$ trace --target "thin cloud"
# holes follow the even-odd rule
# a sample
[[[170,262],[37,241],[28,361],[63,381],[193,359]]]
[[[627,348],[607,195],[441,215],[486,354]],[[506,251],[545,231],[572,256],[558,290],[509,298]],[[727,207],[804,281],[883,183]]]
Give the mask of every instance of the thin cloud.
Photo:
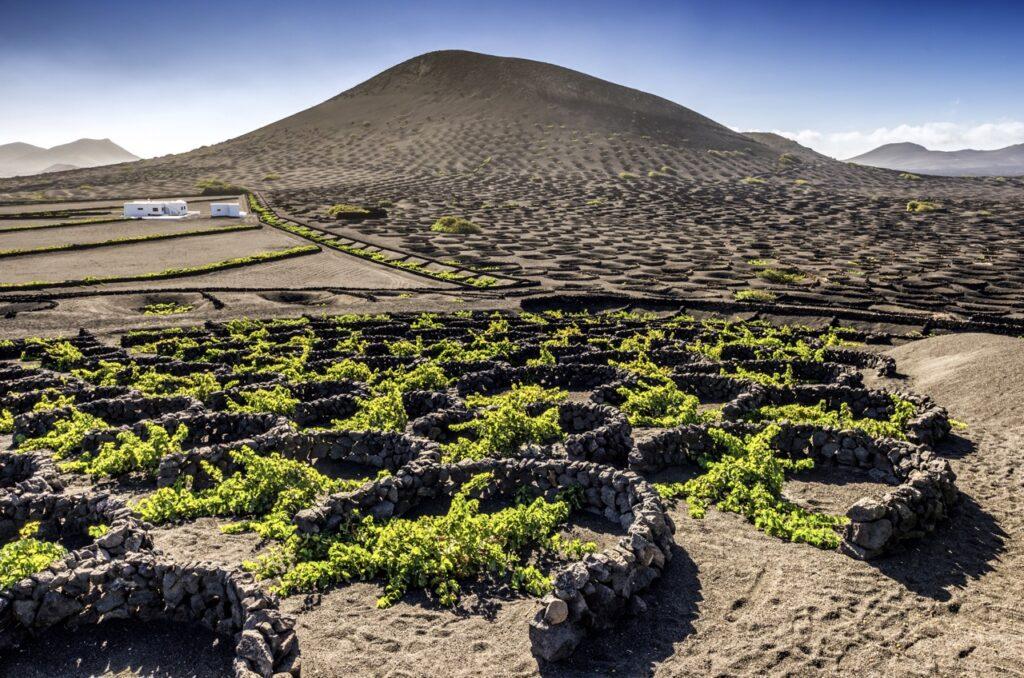
[[[841,159],[853,157],[884,144],[906,142],[916,143],[932,150],[959,150],[967,148],[990,150],[1024,142],[1024,121],[1008,120],[997,122],[970,125],[948,122],[932,122],[919,125],[901,125],[889,128],[885,127],[869,131],[823,132],[811,129],[798,131],[770,130],[775,133],[794,140],[824,154]]]

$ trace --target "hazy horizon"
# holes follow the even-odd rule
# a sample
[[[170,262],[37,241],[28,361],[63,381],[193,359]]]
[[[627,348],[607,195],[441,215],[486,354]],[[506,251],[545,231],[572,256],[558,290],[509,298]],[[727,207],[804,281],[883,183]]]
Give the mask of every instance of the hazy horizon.
[[[1024,48],[1016,35],[1019,10],[1010,3],[980,3],[964,9],[940,3],[901,3],[900,7],[836,7],[813,3],[786,3],[771,7],[759,2],[695,3],[561,3],[556,8],[533,2],[491,7],[451,0],[427,6],[382,1],[369,7],[347,3],[180,3],[172,9],[118,2],[86,7],[64,1],[40,5],[5,1],[0,16],[6,26],[0,50],[0,82],[9,103],[0,109],[0,144],[20,141],[47,148],[82,138],[108,138],[142,158],[180,152],[235,137],[326,100],[401,61],[436,49],[462,49],[550,62],[667,98],[739,131],[776,131],[830,156],[846,159],[886,143],[910,141],[934,150],[993,149],[1024,141],[1024,87],[1007,86],[1024,73]],[[150,86],[160,94],[142,94]]]

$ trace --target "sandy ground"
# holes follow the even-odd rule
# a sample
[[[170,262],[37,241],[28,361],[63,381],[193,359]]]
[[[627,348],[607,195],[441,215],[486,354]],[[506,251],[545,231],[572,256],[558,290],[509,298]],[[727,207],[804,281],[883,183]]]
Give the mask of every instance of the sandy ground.
[[[5,260],[0,271],[0,282],[56,281],[84,278],[88,276],[130,276],[176,268],[193,267],[263,252],[281,250],[296,246],[295,240],[277,230],[265,228],[258,231],[189,237],[150,243],[123,244],[115,247],[18,257]],[[212,220],[194,220],[194,228],[210,228]]]
[[[0,250],[35,248],[68,244],[84,244],[107,241],[112,239],[149,236],[220,228],[241,225],[238,220],[216,219],[188,219],[179,221],[165,221],[141,220],[121,221],[95,225],[21,231],[10,233],[0,232]]]

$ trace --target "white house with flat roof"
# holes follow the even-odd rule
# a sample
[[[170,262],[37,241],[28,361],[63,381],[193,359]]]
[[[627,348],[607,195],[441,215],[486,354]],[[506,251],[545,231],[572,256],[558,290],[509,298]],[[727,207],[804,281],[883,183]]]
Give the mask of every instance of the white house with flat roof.
[[[241,211],[239,203],[215,203],[210,204],[210,211],[211,217],[233,217],[237,218],[245,216],[245,213]]]
[[[123,214],[124,218],[141,218],[145,219],[162,218],[182,218],[189,215],[188,206],[185,200],[137,200],[124,203]]]

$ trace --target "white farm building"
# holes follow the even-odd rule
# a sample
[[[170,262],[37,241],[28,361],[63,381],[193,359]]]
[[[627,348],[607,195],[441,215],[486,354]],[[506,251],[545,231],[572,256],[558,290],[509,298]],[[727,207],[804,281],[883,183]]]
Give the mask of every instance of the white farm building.
[[[241,210],[239,203],[211,203],[210,208],[210,213],[211,217],[241,217],[246,215]]]
[[[187,203],[183,200],[139,200],[124,203],[124,210],[123,214],[125,218],[181,218],[189,215]]]

